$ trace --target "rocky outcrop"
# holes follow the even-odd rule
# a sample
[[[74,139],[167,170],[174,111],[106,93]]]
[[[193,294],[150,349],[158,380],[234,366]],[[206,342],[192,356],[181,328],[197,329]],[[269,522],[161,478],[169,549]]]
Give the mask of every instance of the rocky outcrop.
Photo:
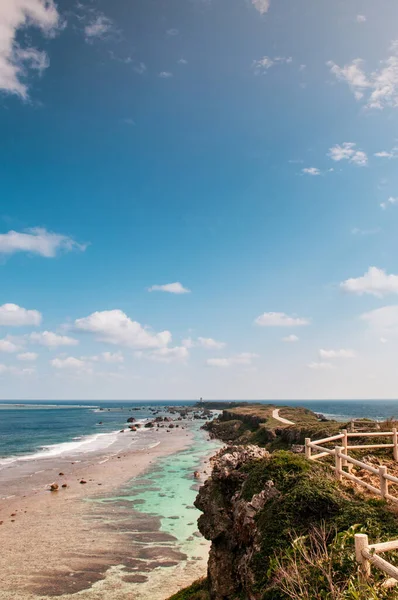
[[[236,410],[232,412],[224,409],[219,419],[222,421],[226,421],[233,420],[237,419],[250,426],[251,427],[258,427],[261,423],[265,423],[267,420],[267,418],[260,416],[256,414],[248,414],[244,412],[240,413]]]
[[[247,476],[241,469],[246,463],[269,457],[269,452],[256,446],[247,446],[234,446],[221,450],[214,458],[212,475],[200,490],[194,505],[203,512],[198,522],[199,529],[205,538],[212,541],[208,564],[208,578],[211,597],[215,600],[228,600],[238,597],[244,589],[247,600],[254,600],[259,597],[249,591],[254,588],[255,577],[251,565],[254,554],[258,551],[260,541],[255,519],[258,512],[263,509],[268,500],[279,495],[272,481],[267,481],[262,491],[256,494],[248,501],[242,497],[242,486]]]
[[[290,569],[293,538],[307,539],[314,530],[323,531],[332,545],[337,532],[349,532],[353,524],[365,528],[372,537],[377,539],[398,537],[398,516],[386,504],[372,497],[368,499],[339,483],[324,466],[310,462],[301,455],[288,451],[280,450],[270,453],[263,448],[253,445],[237,445],[224,448],[214,456],[212,475],[200,489],[194,505],[203,512],[198,521],[199,531],[212,543],[209,555],[207,584],[210,600],[287,600],[292,597],[281,586],[281,572],[275,557]],[[337,568],[337,579],[344,581],[351,573],[354,580],[357,566],[353,560],[351,572],[346,569],[352,558],[352,550],[341,548],[341,557],[332,566]],[[308,598],[332,597],[322,570]],[[305,586],[312,586],[313,573],[307,569]]]

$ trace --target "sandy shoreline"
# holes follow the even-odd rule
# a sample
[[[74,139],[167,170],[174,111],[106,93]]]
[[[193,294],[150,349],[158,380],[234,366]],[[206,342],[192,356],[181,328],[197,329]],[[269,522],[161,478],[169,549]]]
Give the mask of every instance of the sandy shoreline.
[[[105,502],[91,502],[85,500],[112,495],[132,478],[145,473],[159,458],[181,451],[192,443],[192,434],[186,428],[169,431],[162,429],[153,432],[153,447],[142,450],[130,449],[113,456],[94,456],[75,464],[63,458],[41,460],[37,471],[18,478],[9,477],[3,482],[0,474],[0,539],[2,547],[0,554],[0,600],[29,600],[58,596],[64,599],[75,598],[91,600],[117,600],[146,597],[145,573],[154,572],[151,582],[151,598],[165,598],[181,586],[203,573],[208,545],[202,540],[197,541],[203,552],[194,562],[186,561],[183,569],[180,564],[185,558],[176,545],[173,537],[160,531],[160,518],[135,511],[122,500],[109,505]],[[174,576],[168,587],[165,581],[168,569],[158,569],[163,565],[181,569],[180,578]],[[60,485],[59,491],[51,493],[46,489],[53,480]],[[157,577],[159,592],[155,591]]]

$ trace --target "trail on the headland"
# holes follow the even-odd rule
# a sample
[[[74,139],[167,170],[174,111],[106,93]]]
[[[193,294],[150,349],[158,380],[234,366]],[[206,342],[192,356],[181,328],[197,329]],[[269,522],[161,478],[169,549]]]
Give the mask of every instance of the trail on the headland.
[[[274,409],[272,413],[272,417],[280,422],[286,424],[293,425],[295,424],[294,422],[279,416],[279,409]]]

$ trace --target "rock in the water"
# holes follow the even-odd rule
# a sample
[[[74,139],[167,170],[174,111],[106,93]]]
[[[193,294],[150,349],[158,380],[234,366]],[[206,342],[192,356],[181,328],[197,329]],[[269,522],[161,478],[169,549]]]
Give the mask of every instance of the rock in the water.
[[[80,480],[80,484],[85,484],[88,482],[86,480],[82,479]]]
[[[54,492],[58,490],[59,489],[59,485],[57,483],[54,483],[50,484],[50,491]]]
[[[199,471],[195,471],[194,473],[194,477],[197,479],[201,478],[200,477],[200,473]]]

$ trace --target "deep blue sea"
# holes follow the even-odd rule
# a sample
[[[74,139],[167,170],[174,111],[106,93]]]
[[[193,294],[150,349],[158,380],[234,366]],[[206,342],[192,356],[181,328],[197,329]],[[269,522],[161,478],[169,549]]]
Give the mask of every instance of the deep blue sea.
[[[30,401],[15,403],[0,400],[0,465],[2,458],[21,455],[39,453],[45,455],[54,455],[74,451],[104,450],[114,442],[116,433],[127,426],[127,418],[132,417],[143,422],[153,416],[149,408],[154,407],[160,409],[166,406],[166,402],[91,402],[59,401],[42,403]],[[187,404],[187,402],[172,402],[174,406]],[[142,430],[141,435],[148,433]]]
[[[14,402],[0,401],[0,460],[7,457],[38,453],[53,454],[79,449],[88,450],[106,448],[113,440],[113,435],[126,425],[127,417],[132,416],[139,420],[144,420],[152,416],[149,407],[160,408],[169,405],[185,405],[194,403],[185,401],[163,402],[129,402],[125,401],[115,402],[93,401],[87,402],[66,401],[42,402],[24,401],[18,404]],[[388,417],[398,417],[398,400],[302,401],[271,401],[275,404],[307,407],[328,417],[343,421],[352,418],[366,417],[381,420]],[[139,406],[140,410],[130,410]]]

